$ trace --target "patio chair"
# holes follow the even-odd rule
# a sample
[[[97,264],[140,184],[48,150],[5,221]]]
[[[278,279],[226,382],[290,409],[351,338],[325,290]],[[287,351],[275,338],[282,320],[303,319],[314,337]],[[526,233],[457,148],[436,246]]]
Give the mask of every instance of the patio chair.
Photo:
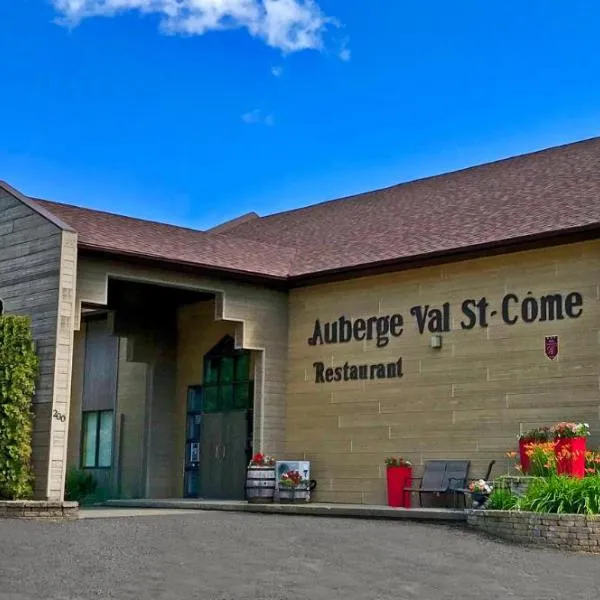
[[[457,461],[434,460],[426,462],[423,477],[412,479],[421,482],[420,487],[411,487],[403,489],[406,492],[415,492],[419,494],[419,506],[422,506],[422,499],[424,494],[434,494],[439,495],[447,493],[452,493],[455,507],[456,507],[456,496],[453,492],[457,489],[466,487],[467,478],[470,465],[470,461]]]

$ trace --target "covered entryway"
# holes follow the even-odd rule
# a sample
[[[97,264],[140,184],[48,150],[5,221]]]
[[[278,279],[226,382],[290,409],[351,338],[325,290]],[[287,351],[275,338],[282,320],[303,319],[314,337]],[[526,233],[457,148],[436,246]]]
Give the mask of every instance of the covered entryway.
[[[237,500],[244,498],[245,470],[253,449],[256,352],[236,348],[236,323],[215,319],[216,296],[212,294],[124,280],[109,279],[108,302],[105,308],[84,310],[81,330],[77,333],[69,460],[70,466],[92,474],[100,486],[102,496],[110,498],[147,498],[186,497]]]

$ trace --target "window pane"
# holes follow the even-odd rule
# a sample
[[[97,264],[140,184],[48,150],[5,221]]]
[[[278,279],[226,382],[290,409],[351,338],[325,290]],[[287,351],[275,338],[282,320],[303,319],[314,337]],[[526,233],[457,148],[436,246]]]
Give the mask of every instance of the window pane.
[[[219,403],[218,396],[219,388],[216,386],[209,387],[204,387],[204,412],[215,412],[219,410]]]
[[[98,454],[98,467],[110,467],[112,460],[113,421],[113,411],[104,411],[100,413],[99,451]]]
[[[226,385],[221,387],[221,411],[227,411],[233,409],[233,385]]]
[[[198,414],[188,415],[187,420],[187,440],[192,440],[196,441],[200,439],[200,435],[202,419],[202,415]]]
[[[206,372],[204,375],[204,382],[207,384],[214,384],[218,383],[219,359],[215,358],[206,361]]]
[[[97,429],[98,413],[96,412],[88,412],[83,414],[83,433],[82,456],[82,467],[96,467],[96,461]]]
[[[250,383],[243,383],[241,384],[236,384],[234,388],[234,409],[246,409],[250,408],[251,403],[250,394]]]
[[[233,381],[234,373],[234,358],[221,358],[221,364],[220,383],[229,383]]]
[[[250,361],[250,354],[246,352],[236,358],[235,375],[235,381],[244,381],[249,379]]]
[[[202,388],[198,387],[190,387],[188,390],[188,412],[200,412],[202,409]]]

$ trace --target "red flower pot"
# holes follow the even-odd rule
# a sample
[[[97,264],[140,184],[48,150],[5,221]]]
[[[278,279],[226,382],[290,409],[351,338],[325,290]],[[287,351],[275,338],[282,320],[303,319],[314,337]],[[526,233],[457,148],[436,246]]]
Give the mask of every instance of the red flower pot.
[[[529,440],[521,439],[519,441],[519,451],[520,461],[522,468],[523,475],[529,473],[530,467],[530,459],[526,452],[526,446],[534,443]]]
[[[412,481],[412,467],[391,466],[386,468],[387,482],[387,489],[388,505],[392,507],[398,507],[411,508],[411,493],[403,491],[405,487],[411,487]]]
[[[560,438],[555,443],[555,452],[557,460],[557,470],[558,474],[581,478],[585,477],[585,458],[587,437],[581,437],[579,438]]]

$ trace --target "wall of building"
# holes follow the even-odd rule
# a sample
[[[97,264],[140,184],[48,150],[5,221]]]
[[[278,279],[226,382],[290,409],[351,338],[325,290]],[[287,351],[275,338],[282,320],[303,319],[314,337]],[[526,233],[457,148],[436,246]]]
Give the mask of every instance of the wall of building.
[[[533,427],[564,420],[589,422],[594,433],[590,445],[600,445],[600,242],[595,241],[450,264],[293,290],[290,295],[289,362],[287,392],[286,457],[311,459],[318,484],[317,500],[337,502],[385,503],[385,456],[402,455],[414,462],[418,473],[428,459],[472,459],[472,476],[483,475],[490,459],[498,460],[494,473],[506,472],[505,451],[516,447],[516,435]],[[395,333],[377,347],[377,339],[309,345],[318,318],[322,326],[343,316],[349,319],[401,315],[392,320]],[[574,317],[557,318],[524,322],[520,312],[522,300],[534,297],[541,312],[541,296],[559,293]],[[448,331],[441,331],[442,349],[431,348],[430,318],[419,333],[418,314],[438,308],[443,318],[445,302],[449,316]],[[344,380],[344,363],[367,366],[367,379]],[[552,361],[545,355],[545,336],[558,336],[560,354]],[[509,293],[518,296],[519,303],[509,296],[507,320],[520,316],[516,324],[506,324],[502,316],[502,302]],[[475,305],[483,297],[487,305],[483,322]],[[397,364],[401,358],[401,376],[387,371],[387,363]],[[323,381],[317,384],[315,363],[323,363]],[[370,365],[385,364],[381,372],[375,366],[372,380]],[[524,307],[533,312],[535,303],[530,299]],[[358,338],[362,337],[362,324],[358,325]],[[432,312],[434,330],[438,315]]]
[[[117,392],[117,434],[115,438],[117,442],[117,450],[116,459],[118,466],[118,478],[116,483],[115,496],[126,498],[140,498],[145,496],[144,461],[144,446],[146,422],[146,409],[148,386],[148,365],[141,362],[132,362],[132,341],[126,338],[120,338]]]
[[[35,494],[36,498],[62,499],[65,473],[70,390],[75,278],[77,254],[76,234],[62,230],[16,197],[0,189],[0,296],[3,300],[5,312],[30,316],[40,359],[40,371],[37,390],[34,402],[33,463],[35,478]]]
[[[287,355],[288,294],[260,286],[207,277],[203,277],[166,270],[144,268],[123,262],[81,257],[79,261],[78,276],[77,305],[80,310],[82,304],[103,306],[107,304],[108,281],[110,277],[171,286],[214,293],[216,297],[212,321],[227,323],[227,332],[233,330],[237,347],[255,351],[255,449],[270,453],[282,455],[284,448],[285,386]]]
[[[114,487],[116,495],[125,496],[135,495],[154,498],[178,495],[173,488],[174,473],[178,469],[174,436],[176,429],[176,381],[177,347],[176,315],[174,309],[166,310],[162,309],[159,319],[152,313],[136,314],[118,311],[114,312],[114,334],[121,339],[121,349],[117,390],[117,444],[115,457],[118,477]],[[136,475],[135,466],[141,462],[140,470]]]

